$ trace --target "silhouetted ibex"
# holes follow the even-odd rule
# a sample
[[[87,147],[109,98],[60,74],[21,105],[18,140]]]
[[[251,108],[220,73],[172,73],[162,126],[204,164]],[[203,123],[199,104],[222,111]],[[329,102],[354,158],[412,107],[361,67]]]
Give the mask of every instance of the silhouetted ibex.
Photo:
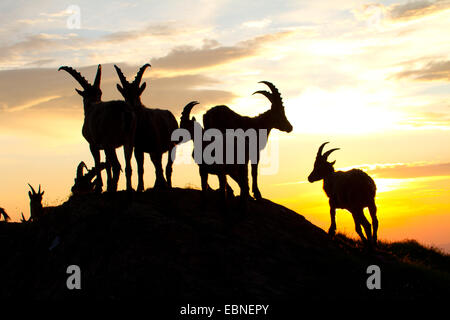
[[[197,163],[199,167],[199,171],[201,178],[201,183],[202,191],[206,191],[211,189],[208,184],[207,180],[209,174],[217,175],[221,179],[225,179],[224,183],[226,192],[233,194],[233,191],[226,181],[226,174],[234,179],[240,186],[241,190],[247,186],[247,193],[248,191],[248,181],[242,181],[241,176],[245,176],[244,165],[234,164],[208,164],[203,161],[201,163]],[[180,127],[189,131],[191,139],[194,141],[194,149],[196,146],[195,139],[196,135],[193,128],[197,125],[202,134],[198,137],[203,138],[203,129],[200,124],[196,121],[195,117],[190,118],[190,113],[193,107],[200,103],[196,101],[192,101],[185,106],[182,112],[180,123]],[[202,147],[201,154],[203,154],[203,150],[208,146],[209,142],[202,141],[201,145]],[[224,148],[223,153],[226,157],[226,148]],[[195,149],[192,155],[194,159]]]
[[[0,207],[0,219],[3,215],[4,221],[9,221],[10,219],[10,218],[4,209]]]
[[[367,241],[376,243],[377,239],[378,220],[376,215],[377,209],[375,204],[376,186],[372,178],[360,169],[353,169],[345,172],[339,171],[335,172],[334,168],[335,160],[331,163],[327,161],[328,156],[334,151],[340,148],[336,148],[332,149],[322,154],[323,148],[329,142],[325,142],[319,147],[314,165],[314,168],[308,178],[308,182],[315,182],[323,179],[323,188],[329,199],[331,221],[331,225],[328,232],[330,235],[334,235],[336,230],[336,224],[335,217],[337,208],[342,209],[346,209],[351,212],[355,223],[355,227],[356,231],[363,241]],[[372,237],[371,225],[365,217],[364,212],[365,206],[369,208],[369,212],[372,220],[373,230],[373,235]],[[362,232],[361,225],[364,227],[367,239]]]
[[[136,127],[136,118],[134,113],[125,101],[115,101],[101,102],[102,92],[100,88],[101,70],[101,65],[98,65],[97,73],[92,86],[81,74],[71,67],[63,66],[58,69],[66,71],[75,78],[82,87],[84,91],[76,89],[76,92],[82,96],[84,105],[84,121],[82,133],[85,138],[89,143],[91,152],[94,158],[96,168],[100,168],[100,150],[104,150],[107,161],[112,168],[113,172],[111,175],[111,170],[107,170],[108,176],[107,187],[108,191],[116,191],[121,169],[120,162],[118,161],[115,149],[122,146],[124,147],[125,162],[126,168],[127,190],[132,190],[132,184],[131,177],[132,173],[131,160],[133,149],[134,134]],[[100,170],[97,170],[96,191],[101,191],[103,185]]]
[[[271,103],[271,108],[267,111],[255,117],[241,116],[226,106],[222,105],[213,107],[204,114],[203,118],[203,122],[205,130],[213,128],[219,129],[224,135],[227,129],[241,129],[245,131],[249,129],[255,129],[258,136],[257,141],[257,156],[256,163],[252,163],[252,190],[253,194],[256,199],[262,199],[258,186],[257,179],[258,165],[260,158],[260,151],[265,148],[270,131],[275,128],[287,132],[291,132],[293,128],[285,116],[285,112],[281,96],[277,88],[271,83],[267,81],[260,81],[270,88],[271,92],[262,90],[254,92],[253,94],[258,93],[263,95],[268,98]],[[266,131],[266,139],[260,139],[261,129]],[[246,157],[247,165],[250,157]],[[249,153],[248,147],[245,153]],[[248,185],[248,177],[246,177],[247,183]]]
[[[97,177],[97,172],[106,169],[110,166],[105,162],[100,163],[100,167],[98,168],[93,167],[93,168],[89,170],[86,165],[82,160],[77,167],[76,173],[76,177],[74,180],[74,184],[71,189],[73,195],[79,195],[93,193],[95,190],[96,180],[92,180]],[[84,169],[88,170],[84,173]]]
[[[156,181],[154,188],[172,186],[171,178],[172,172],[172,167],[175,155],[176,143],[171,140],[172,132],[178,128],[177,120],[169,110],[151,109],[144,106],[141,101],[141,96],[146,86],[145,81],[141,86],[140,83],[145,70],[151,64],[145,64],[138,71],[133,82],[129,83],[118,66],[114,66],[120,79],[121,85],[117,84],[117,88],[124,98],[127,103],[132,107],[137,117],[137,122],[136,133],[134,143],[135,150],[134,152],[138,168],[138,175],[139,177],[137,191],[144,191],[144,182],[143,178],[144,170],[144,153],[149,153],[155,168]],[[166,167],[166,179],[164,179],[162,165],[162,155],[169,150],[168,161]]]
[[[41,191],[41,187],[39,184],[39,188],[37,193],[30,184],[28,184],[31,190],[28,193],[30,200],[30,216],[29,220],[26,220],[22,213],[22,219],[26,221],[22,221],[24,222],[31,221],[37,221],[48,213],[54,207],[43,207],[42,202],[42,197],[45,191]]]

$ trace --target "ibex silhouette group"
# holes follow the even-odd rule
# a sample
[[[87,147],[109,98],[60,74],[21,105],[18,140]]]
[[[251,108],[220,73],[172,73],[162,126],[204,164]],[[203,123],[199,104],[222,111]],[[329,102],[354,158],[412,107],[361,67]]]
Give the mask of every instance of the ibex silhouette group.
[[[141,84],[143,74],[150,64],[144,64],[138,71],[133,81],[129,82],[119,67],[114,64],[120,83],[116,87],[125,100],[101,101],[102,93],[100,88],[101,76],[101,65],[98,65],[94,83],[90,84],[78,71],[71,67],[63,66],[58,69],[68,72],[81,86],[83,90],[75,89],[83,98],[84,114],[83,135],[89,144],[95,166],[85,174],[86,165],[82,162],[78,165],[76,179],[71,191],[75,195],[96,192],[101,192],[103,184],[101,176],[102,169],[107,171],[107,191],[114,192],[117,188],[121,167],[116,155],[116,149],[123,146],[125,159],[126,190],[132,191],[132,175],[131,158],[134,150],[138,171],[138,180],[137,191],[144,191],[144,153],[148,153],[155,168],[156,179],[153,188],[172,188],[172,167],[175,157],[177,144],[187,141],[173,139],[173,133],[179,128],[187,131],[194,142],[194,153],[203,151],[211,147],[211,143],[196,144],[196,129],[202,134],[210,129],[224,137],[229,138],[229,129],[244,133],[253,130],[257,139],[251,143],[244,135],[234,134],[232,141],[243,140],[244,157],[238,162],[239,151],[234,143],[230,150],[226,143],[220,151],[226,159],[231,158],[232,162],[198,162],[201,185],[204,194],[209,190],[208,179],[209,174],[217,175],[219,180],[219,190],[225,201],[226,194],[233,192],[227,182],[228,175],[239,184],[241,202],[245,204],[249,196],[248,165],[251,161],[252,191],[255,200],[262,199],[257,177],[261,151],[266,147],[268,136],[273,128],[289,133],[294,129],[286,117],[280,92],[271,82],[261,81],[270,91],[260,90],[253,93],[264,95],[271,103],[270,109],[255,117],[242,116],[224,105],[214,106],[203,114],[203,128],[195,119],[190,117],[191,110],[199,102],[193,101],[184,106],[179,125],[171,111],[145,107],[141,100],[141,96],[146,87],[146,83]],[[308,178],[310,182],[324,180],[323,188],[329,198],[331,221],[329,234],[334,236],[336,229],[335,215],[337,208],[347,209],[352,213],[355,224],[356,231],[363,241],[370,243],[377,241],[378,224],[375,201],[376,187],[374,181],[364,172],[356,169],[345,172],[335,172],[333,166],[335,162],[329,163],[326,159],[336,148],[321,154],[326,143],[321,145],[317,153],[314,168]],[[49,210],[42,206],[42,195],[41,188],[36,192],[30,184],[30,220],[37,221]],[[364,207],[368,207],[372,220],[373,231],[363,212]],[[162,163],[162,157],[165,152],[169,152],[164,178]],[[101,163],[100,156],[101,149],[105,152],[106,161]],[[8,214],[0,207],[0,214],[8,221]],[[252,147],[256,151],[255,158],[250,157]],[[362,231],[361,226],[365,229],[365,237]]]

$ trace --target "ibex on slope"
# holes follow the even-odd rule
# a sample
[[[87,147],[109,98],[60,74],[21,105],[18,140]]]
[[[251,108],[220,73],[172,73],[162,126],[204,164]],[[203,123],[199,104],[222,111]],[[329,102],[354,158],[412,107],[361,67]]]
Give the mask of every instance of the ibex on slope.
[[[41,191],[41,187],[39,184],[39,188],[37,193],[34,188],[29,184],[28,184],[31,190],[28,193],[30,200],[30,217],[27,221],[22,214],[22,221],[24,222],[33,221],[37,221],[47,214],[51,210],[53,210],[53,207],[43,207],[42,202],[42,198],[45,191]]]
[[[271,83],[266,81],[259,82],[267,85],[271,91],[257,91],[253,93],[261,94],[268,98],[271,103],[271,108],[267,111],[255,117],[241,116],[226,106],[222,105],[213,107],[204,114],[203,118],[203,122],[205,130],[213,128],[219,129],[224,135],[227,129],[241,129],[245,131],[249,129],[255,129],[258,136],[257,156],[256,163],[252,163],[252,190],[253,194],[256,199],[262,199],[258,186],[257,179],[258,165],[260,158],[260,151],[265,148],[270,131],[275,128],[285,132],[291,132],[293,128],[286,117],[281,96],[277,88]],[[264,139],[260,139],[260,130],[265,130],[266,135]],[[247,166],[250,158],[246,157],[247,161]],[[249,153],[248,147],[245,153]]]
[[[323,188],[329,199],[331,221],[331,225],[328,232],[330,235],[334,235],[336,230],[336,224],[335,217],[337,208],[342,209],[346,209],[351,212],[355,223],[355,228],[357,233],[364,242],[372,242],[376,243],[377,239],[378,220],[376,215],[377,209],[375,204],[376,186],[372,178],[360,169],[354,169],[347,171],[335,171],[333,166],[336,161],[330,162],[327,161],[328,156],[334,151],[340,148],[335,148],[327,151],[322,155],[323,147],[329,142],[325,142],[319,147],[314,165],[314,168],[308,178],[308,182],[313,182],[323,180]],[[364,215],[364,207],[368,207],[372,221],[373,231],[373,236],[370,224]],[[365,231],[367,238],[362,233],[361,224]]]
[[[4,209],[0,207],[0,219],[3,215],[4,221],[9,221],[10,219],[10,218]]]
[[[139,177],[137,191],[144,191],[144,182],[143,178],[144,170],[144,153],[149,153],[155,169],[156,180],[154,186],[155,188],[166,187],[172,188],[171,176],[172,174],[172,167],[174,160],[176,147],[176,143],[171,140],[172,132],[178,128],[177,120],[169,110],[151,109],[144,106],[141,101],[141,96],[146,86],[145,81],[141,86],[140,83],[145,70],[151,64],[146,64],[139,69],[133,82],[129,83],[118,66],[114,66],[120,79],[121,85],[117,84],[117,88],[124,98],[127,103],[131,106],[136,114],[137,120],[136,132],[134,142],[134,152],[138,168],[138,175]],[[166,179],[164,179],[162,165],[162,155],[169,150],[168,161],[166,167]]]
[[[201,183],[202,191],[204,192],[211,189],[208,184],[208,174],[218,175],[220,185],[225,185],[225,191],[232,194],[233,191],[226,180],[226,175],[228,175],[239,184],[241,191],[241,195],[248,194],[248,174],[247,165],[237,164],[216,164],[218,163],[208,164],[203,161],[201,161],[201,163],[197,163],[199,167],[199,171],[201,179]],[[196,145],[201,145],[202,149],[199,153],[203,155],[203,151],[209,144],[203,140],[201,144],[197,144],[195,140],[197,136],[194,131],[195,125],[202,132],[198,137],[203,138],[203,129],[200,124],[196,121],[195,117],[190,118],[190,113],[193,107],[200,103],[196,101],[192,101],[185,106],[182,112],[180,123],[180,128],[187,129],[196,149]],[[226,157],[226,145],[223,150],[224,157]],[[195,160],[195,148],[192,155]]]
[[[132,173],[131,160],[133,149],[133,144],[136,125],[136,117],[133,111],[125,101],[109,101],[105,102],[101,101],[102,92],[100,88],[101,70],[101,66],[99,64],[93,86],[82,75],[71,67],[63,66],[57,70],[64,70],[74,77],[82,87],[84,91],[76,89],[76,92],[83,97],[84,111],[84,122],[82,130],[83,135],[90,145],[90,149],[94,159],[97,170],[96,190],[101,192],[103,183],[102,182],[100,167],[100,150],[104,150],[107,162],[112,168],[113,172],[107,169],[108,179],[107,187],[108,191],[116,191],[121,169],[120,162],[118,161],[115,149],[122,146],[124,147],[125,162],[126,168],[127,190],[132,190],[132,182],[131,177]]]
[[[106,169],[107,171],[110,169],[108,164],[104,162],[101,163],[99,168],[94,167],[89,170],[86,165],[82,160],[77,167],[76,173],[76,177],[74,180],[74,184],[71,189],[73,195],[79,195],[93,193],[95,190],[96,180],[92,181],[97,176],[97,172]],[[84,173],[84,169],[88,170]]]

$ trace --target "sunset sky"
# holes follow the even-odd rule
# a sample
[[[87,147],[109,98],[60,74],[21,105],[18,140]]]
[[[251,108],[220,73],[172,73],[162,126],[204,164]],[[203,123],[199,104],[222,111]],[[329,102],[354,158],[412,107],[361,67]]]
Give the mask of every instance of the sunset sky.
[[[89,81],[93,81],[97,64],[103,65],[102,85],[103,101],[122,98],[116,88],[117,77],[112,64],[119,64],[126,76],[132,78],[143,63],[152,63],[144,78],[148,85],[141,99],[146,106],[170,109],[178,119],[184,105],[193,99],[201,102],[193,111],[199,120],[204,111],[217,104],[226,104],[238,113],[254,116],[270,108],[267,99],[250,94],[265,87],[257,81],[266,80],[273,82],[282,94],[287,116],[295,130],[289,134],[277,131],[271,132],[265,166],[275,169],[260,174],[259,185],[264,197],[293,209],[327,231],[329,224],[328,203],[320,181],[310,185],[306,179],[312,168],[317,149],[322,142],[330,141],[329,148],[340,147],[329,159],[336,160],[336,169],[362,168],[374,178],[378,188],[377,201],[380,221],[379,238],[385,240],[416,239],[423,243],[450,249],[450,1],[382,1],[378,2],[306,0],[236,1],[17,1],[4,0],[0,5],[0,203],[16,222],[21,214],[29,216],[28,182],[45,190],[44,203],[57,206],[68,198],[78,164],[82,159],[91,167],[93,162],[88,145],[81,134],[83,111],[81,97],[74,91],[80,86],[67,73],[56,71],[61,64],[76,67]],[[178,154],[181,163],[176,164],[173,175],[174,186],[200,186],[196,165],[183,163],[190,160],[190,145],[183,145]],[[351,236],[356,236],[351,214],[338,210],[337,229]],[[153,167],[146,156],[146,187],[152,187],[154,180]],[[80,26],[74,25],[75,9],[80,8]],[[133,183],[137,183],[136,165],[133,159]],[[118,157],[123,165],[123,154],[121,150]],[[126,178],[121,176],[121,189]]]

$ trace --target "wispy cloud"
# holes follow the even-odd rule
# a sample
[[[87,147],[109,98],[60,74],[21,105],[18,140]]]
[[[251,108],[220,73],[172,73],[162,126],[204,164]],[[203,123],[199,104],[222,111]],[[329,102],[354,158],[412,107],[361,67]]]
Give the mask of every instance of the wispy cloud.
[[[295,31],[284,31],[275,33],[259,36],[252,39],[239,42],[232,46],[219,46],[217,42],[206,41],[202,47],[198,48],[190,46],[184,46],[176,47],[165,56],[158,58],[152,59],[152,62],[160,68],[168,70],[188,70],[199,69],[207,67],[215,66],[254,56],[258,54],[261,49],[265,44],[279,40],[293,34]]]
[[[395,78],[400,79],[407,78],[412,79],[418,81],[450,81],[450,60],[436,60],[434,61],[430,61],[425,64],[419,68],[408,69],[408,64],[406,64],[406,70],[399,72],[395,74]]]

